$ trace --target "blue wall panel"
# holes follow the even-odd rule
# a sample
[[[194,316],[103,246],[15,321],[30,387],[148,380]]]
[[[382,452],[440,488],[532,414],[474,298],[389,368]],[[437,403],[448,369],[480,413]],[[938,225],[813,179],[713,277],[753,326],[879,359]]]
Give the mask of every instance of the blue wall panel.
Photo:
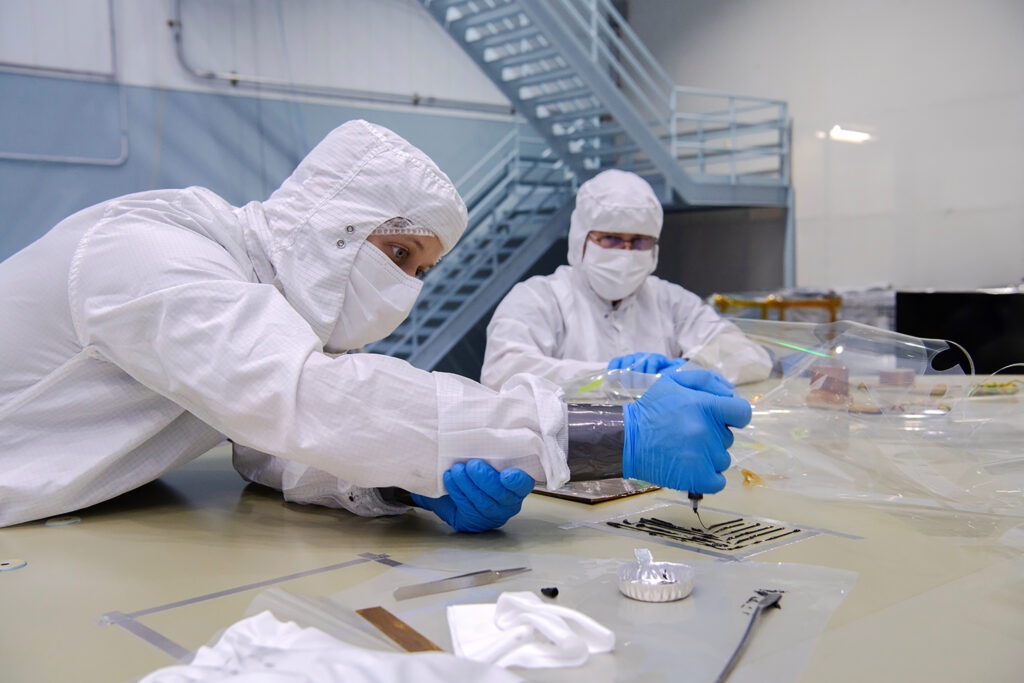
[[[384,110],[254,97],[125,87],[128,153],[123,165],[109,166],[0,159],[0,260],[34,241],[67,215],[110,197],[150,189],[199,185],[210,189],[237,205],[267,197],[325,134],[348,119],[364,118],[391,128],[427,153],[455,182],[515,124],[506,121],[410,111]],[[115,158],[120,152],[120,87],[110,84],[0,73],[0,154],[8,153]]]

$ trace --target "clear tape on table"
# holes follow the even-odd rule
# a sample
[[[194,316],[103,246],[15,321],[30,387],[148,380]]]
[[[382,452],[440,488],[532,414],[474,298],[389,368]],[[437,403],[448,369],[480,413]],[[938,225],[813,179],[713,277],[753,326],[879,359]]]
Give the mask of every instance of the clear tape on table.
[[[593,656],[582,668],[514,671],[531,680],[585,681],[589,683],[625,680],[676,681],[684,671],[688,680],[715,680],[750,620],[748,601],[759,590],[783,590],[782,608],[766,618],[730,681],[797,680],[827,622],[856,581],[855,572],[794,564],[730,563],[686,559],[696,571],[693,593],[685,599],[667,603],[642,603],[624,596],[618,590],[618,569],[633,556],[612,559],[448,549],[431,552],[401,566],[389,568],[365,582],[329,596],[298,596],[282,599],[283,590],[265,592],[254,601],[251,613],[270,607],[277,617],[315,626],[345,640],[351,632],[350,619],[338,616],[376,603],[384,607],[445,650],[452,651],[445,611],[447,604],[493,603],[503,591],[539,591],[540,587],[558,586],[557,604],[578,610],[614,631],[618,642],[613,653]],[[420,580],[436,579],[477,569],[528,565],[533,570],[494,584],[400,601],[392,599],[393,588]],[[267,592],[278,594],[268,602]]]
[[[340,609],[327,598],[319,596],[306,595],[279,588],[273,588],[262,591],[255,597],[246,612],[246,616],[252,616],[268,610],[281,621],[293,621],[304,627],[316,628],[350,644],[373,650],[404,652],[399,646],[350,609]]]

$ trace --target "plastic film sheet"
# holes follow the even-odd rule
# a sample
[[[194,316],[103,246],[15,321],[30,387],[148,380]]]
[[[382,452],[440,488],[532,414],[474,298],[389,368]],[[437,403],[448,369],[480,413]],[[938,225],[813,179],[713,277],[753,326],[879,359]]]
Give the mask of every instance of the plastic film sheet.
[[[357,628],[349,614],[372,603],[383,606],[446,651],[452,652],[445,611],[448,604],[494,603],[503,591],[535,591],[552,585],[560,590],[554,604],[578,610],[614,631],[617,645],[612,653],[592,656],[585,665],[576,668],[512,670],[528,680],[598,683],[609,681],[678,681],[683,669],[687,680],[715,681],[750,621],[749,600],[760,590],[784,590],[781,607],[765,617],[729,682],[797,680],[827,623],[857,579],[854,572],[794,564],[695,562],[688,562],[695,570],[694,588],[689,597],[675,602],[651,603],[635,601],[618,592],[619,568],[633,559],[632,554],[616,559],[447,549],[431,552],[410,563],[396,566],[359,585],[328,596],[304,596],[279,590],[257,596],[250,613],[269,608],[280,619],[317,627],[345,640]],[[391,598],[394,587],[438,579],[478,569],[529,566],[533,570],[494,584],[400,601]],[[363,633],[359,638],[369,646],[371,634]]]
[[[593,504],[635,495],[661,490],[661,487],[635,479],[610,478],[604,479],[569,482],[563,487],[556,489],[551,489],[538,485],[534,489],[535,493],[589,504]]]
[[[992,376],[975,376],[969,354],[952,342],[914,337],[854,322],[810,323],[737,319],[732,321],[751,339],[761,344],[773,358],[773,379],[738,391],[754,404],[751,426],[734,432],[733,463],[747,485],[768,486],[822,499],[856,501],[912,516],[928,533],[983,543],[1008,536],[1024,519],[1024,376],[1024,364],[1012,365]],[[573,381],[565,387],[569,402],[622,404],[640,397],[660,376],[623,370],[609,370]]]
[[[732,456],[747,485],[769,486],[821,498],[859,501],[928,518],[941,535],[987,537],[1000,534],[1024,521],[1024,408],[1014,378],[977,377],[963,373],[958,364],[944,370],[948,357],[966,353],[943,341],[916,338],[850,322],[823,324],[736,320],[737,326],[772,353],[779,380],[761,395],[748,396],[754,406],[750,427],[737,431]]]
[[[626,369],[613,369],[577,378],[567,383],[563,388],[566,393],[566,400],[570,403],[620,405],[633,401],[644,393],[662,375],[638,372]]]

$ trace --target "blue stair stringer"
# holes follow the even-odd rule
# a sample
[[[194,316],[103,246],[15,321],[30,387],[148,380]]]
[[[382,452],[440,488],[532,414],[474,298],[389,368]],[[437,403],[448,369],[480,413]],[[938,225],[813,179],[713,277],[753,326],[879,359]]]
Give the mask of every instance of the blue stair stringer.
[[[540,139],[523,137],[513,129],[456,184],[466,202],[470,214],[467,231],[456,247],[428,272],[424,279],[423,289],[409,317],[390,337],[367,346],[366,350],[402,358],[423,369],[432,369],[445,355],[500,299],[555,241],[566,234],[576,188],[576,178]]]

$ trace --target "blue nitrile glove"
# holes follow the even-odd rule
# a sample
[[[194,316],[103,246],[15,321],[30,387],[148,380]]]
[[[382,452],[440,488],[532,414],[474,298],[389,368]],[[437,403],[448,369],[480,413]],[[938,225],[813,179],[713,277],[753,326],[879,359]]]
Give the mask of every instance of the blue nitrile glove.
[[[629,370],[634,372],[655,374],[676,362],[661,354],[640,352],[616,357],[610,360],[606,369],[613,370]],[[684,363],[684,359],[676,359]]]
[[[728,427],[744,427],[751,420],[751,406],[745,399],[713,394],[687,386],[685,382],[693,378],[695,371],[681,371],[663,375],[640,399],[624,406],[624,428],[623,471],[625,477],[634,478],[673,489],[699,493],[715,493],[723,489],[726,482],[722,473],[731,465],[727,449],[733,444],[733,436]]]
[[[735,385],[715,370],[703,369],[692,365],[685,368],[680,366],[663,370],[662,375],[671,374],[677,383],[689,388],[699,390],[720,396],[729,397],[735,396]]]
[[[448,494],[439,498],[431,498],[412,493],[412,499],[416,505],[433,512],[457,531],[481,532],[500,527],[520,511],[523,500],[533,490],[534,480],[522,470],[511,468],[499,472],[482,460],[474,459],[463,465],[457,464],[443,474],[443,481]]]

